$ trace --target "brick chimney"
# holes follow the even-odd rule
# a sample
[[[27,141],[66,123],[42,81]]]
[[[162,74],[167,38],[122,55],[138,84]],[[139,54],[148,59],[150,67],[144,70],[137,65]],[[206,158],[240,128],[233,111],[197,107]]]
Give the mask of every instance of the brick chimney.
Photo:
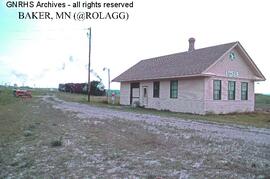
[[[191,37],[190,39],[189,37],[189,47],[188,51],[190,52],[194,50],[195,50],[194,43],[195,45],[195,38]]]

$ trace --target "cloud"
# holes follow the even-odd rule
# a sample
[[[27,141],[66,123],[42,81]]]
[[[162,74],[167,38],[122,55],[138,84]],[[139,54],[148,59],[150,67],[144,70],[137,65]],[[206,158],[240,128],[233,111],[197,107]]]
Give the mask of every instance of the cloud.
[[[69,58],[69,62],[74,62],[74,60],[73,56],[70,56]]]
[[[26,82],[28,79],[28,75],[23,73],[18,72],[13,70],[11,73],[13,74],[11,75],[13,75],[19,80],[22,82]]]
[[[45,77],[47,73],[48,73],[52,70],[48,68],[44,68],[46,69],[41,70],[41,72],[35,75],[34,76],[31,80],[37,80]]]
[[[65,68],[66,64],[64,63],[63,62],[61,70],[65,70]]]

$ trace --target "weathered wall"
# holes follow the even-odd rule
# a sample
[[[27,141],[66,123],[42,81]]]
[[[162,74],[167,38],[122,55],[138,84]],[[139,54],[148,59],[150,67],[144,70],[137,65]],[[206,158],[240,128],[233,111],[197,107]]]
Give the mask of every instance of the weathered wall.
[[[120,89],[120,104],[123,105],[130,105],[130,83],[126,82],[121,82]]]

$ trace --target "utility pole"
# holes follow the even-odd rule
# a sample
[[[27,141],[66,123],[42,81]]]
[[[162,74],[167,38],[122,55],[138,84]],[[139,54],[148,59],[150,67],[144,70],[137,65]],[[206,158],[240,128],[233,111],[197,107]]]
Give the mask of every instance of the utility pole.
[[[108,72],[108,85],[107,98],[108,103],[109,103],[109,99],[110,87],[110,69],[105,67],[104,66],[103,71],[107,70]]]
[[[91,87],[90,76],[90,69],[91,55],[91,27],[87,30],[89,30],[88,36],[89,40],[89,55],[88,70],[88,102],[90,102],[90,91]]]
[[[108,92],[107,97],[108,103],[109,105],[110,91],[110,70],[111,69],[107,68],[108,72]]]
[[[108,67],[108,92],[110,95],[110,69]],[[109,95],[108,94],[108,96],[109,96]]]

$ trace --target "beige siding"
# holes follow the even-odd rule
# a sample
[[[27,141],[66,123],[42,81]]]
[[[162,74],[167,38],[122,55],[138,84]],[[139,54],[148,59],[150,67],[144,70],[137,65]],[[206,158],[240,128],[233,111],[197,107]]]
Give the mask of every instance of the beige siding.
[[[161,110],[168,110],[176,112],[193,113],[201,114],[212,113],[222,113],[243,112],[247,112],[254,111],[254,82],[250,80],[242,79],[219,77],[214,77],[204,78],[192,78],[178,79],[178,98],[174,99],[170,99],[170,80],[160,80],[160,94],[159,98],[153,98],[153,81],[146,81],[140,82],[139,95],[140,95],[139,102],[140,100],[140,105],[146,108],[151,108]],[[122,82],[121,86],[120,105],[130,105],[130,83],[126,82]],[[213,80],[222,80],[222,95],[221,100],[213,100]],[[236,81],[236,89],[235,100],[228,100],[228,81]],[[248,82],[248,100],[241,100],[241,82]],[[146,101],[143,95],[144,93],[144,88],[147,88],[147,99]]]
[[[151,108],[161,110],[168,110],[176,112],[196,113],[203,114],[204,112],[204,79],[202,78],[192,78],[194,79],[188,78],[190,79],[178,79],[178,98],[176,99],[171,99],[170,96],[170,80],[164,80],[160,81],[160,97],[158,98],[153,98],[153,81],[149,81],[141,82],[140,85],[140,90],[141,90],[140,94],[144,94],[143,93],[143,87],[148,87],[148,99],[147,103],[146,108]],[[143,96],[141,95],[140,102],[143,106]]]
[[[126,82],[121,82],[120,91],[120,104],[123,105],[130,105],[130,83]]]

